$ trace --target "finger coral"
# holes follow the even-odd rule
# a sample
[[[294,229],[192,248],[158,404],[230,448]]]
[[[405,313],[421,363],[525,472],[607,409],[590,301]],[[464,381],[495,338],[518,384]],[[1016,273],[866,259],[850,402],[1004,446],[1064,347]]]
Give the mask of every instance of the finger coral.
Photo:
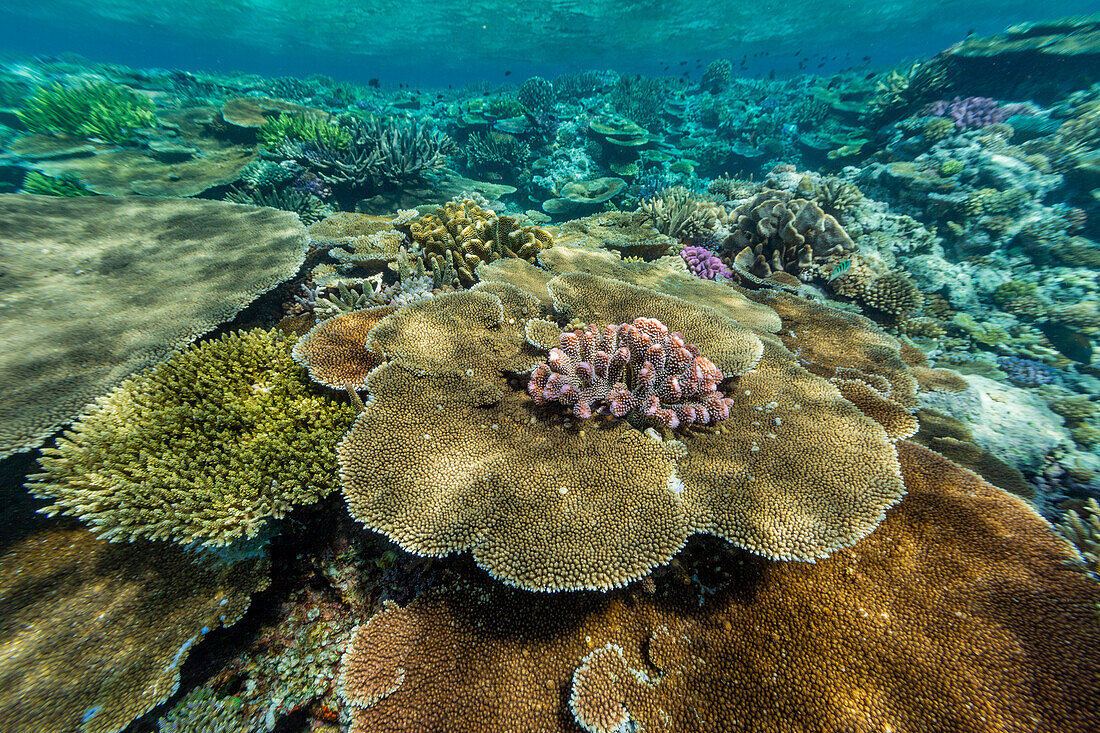
[[[315,394],[290,355],[292,342],[270,331],[254,330],[224,336],[177,355],[149,371],[130,379],[91,406],[75,426],[40,458],[41,471],[28,486],[37,496],[54,501],[43,512],[79,517],[101,536],[113,540],[168,539],[187,545],[222,546],[258,535],[270,519],[282,517],[295,505],[312,503],[336,488],[335,444],[351,423],[352,407]]]
[[[484,582],[460,580],[424,594],[403,609],[392,605],[356,630],[344,658],[340,692],[352,705],[353,733],[509,730],[569,731],[722,730],[850,732],[854,730],[925,730],[932,719],[936,729],[972,733],[1019,728],[1044,733],[1091,733],[1100,721],[1100,668],[1093,651],[1100,642],[1100,626],[1095,613],[1100,587],[1072,563],[1069,549],[1027,505],[925,449],[900,441],[898,451],[909,494],[886,518],[881,528],[862,542],[815,564],[784,563],[699,548],[695,564],[689,547],[682,567],[657,577],[652,595],[638,585],[605,595],[575,594],[532,595]]]
[[[573,414],[580,418],[591,418],[595,412],[608,412],[619,419],[631,415],[671,429],[698,424],[708,425],[728,418],[731,399],[721,396],[716,387],[723,379],[723,373],[693,345],[685,343],[681,333],[672,333],[658,320],[639,317],[633,323],[599,328],[590,326],[584,330],[560,335],[560,348],[551,349],[548,361],[534,367],[527,389],[537,405],[557,402],[571,405]]]
[[[478,265],[506,257],[516,257],[532,262],[539,252],[553,243],[551,235],[544,229],[532,226],[521,226],[513,217],[501,216],[481,208],[471,199],[449,202],[434,212],[396,227],[406,233],[428,258],[439,259],[453,257],[454,267],[463,285],[467,287],[477,282],[475,271]]]
[[[173,544],[142,541],[120,544],[108,543],[79,528],[53,528],[40,531],[13,546],[0,560],[0,596],[4,604],[0,631],[0,730],[45,733],[115,733],[174,694],[179,683],[180,671],[191,650],[209,631],[234,624],[248,608],[250,595],[268,586],[266,560],[250,559],[227,565],[213,562],[209,556],[187,551]]]

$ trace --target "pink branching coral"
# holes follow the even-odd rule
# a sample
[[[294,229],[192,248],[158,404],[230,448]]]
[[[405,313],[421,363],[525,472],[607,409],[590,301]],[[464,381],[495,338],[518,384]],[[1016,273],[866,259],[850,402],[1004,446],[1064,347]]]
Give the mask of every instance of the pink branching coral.
[[[733,400],[722,396],[717,387],[724,377],[723,373],[693,345],[685,343],[682,333],[672,332],[659,320],[639,317],[632,324],[610,325],[601,330],[596,325],[561,335],[559,347],[551,349],[547,362],[538,365],[532,373],[527,389],[538,405],[554,402],[570,405],[576,417],[588,418],[597,412],[622,418],[633,412],[637,417],[673,429],[683,425],[705,425],[728,419]]]

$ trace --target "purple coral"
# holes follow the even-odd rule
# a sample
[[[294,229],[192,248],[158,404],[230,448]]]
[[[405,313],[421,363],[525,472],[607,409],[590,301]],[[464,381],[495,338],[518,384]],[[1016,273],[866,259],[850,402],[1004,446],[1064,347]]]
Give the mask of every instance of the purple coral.
[[[1056,371],[1044,363],[1029,359],[1012,356],[1002,356],[997,359],[998,367],[1005,372],[1010,382],[1017,386],[1024,387],[1036,387],[1054,381],[1057,375]]]
[[[1002,106],[992,98],[972,96],[974,97],[956,97],[950,101],[940,100],[927,107],[924,113],[932,116],[952,118],[957,129],[978,128],[1002,122],[1014,115],[1031,113],[1026,105],[1014,104]]]
[[[731,271],[714,252],[703,247],[690,245],[684,247],[681,252],[681,256],[687,264],[689,271],[698,278],[711,280],[731,278]]]
[[[733,400],[722,396],[717,387],[724,377],[723,373],[693,345],[686,344],[681,333],[671,332],[659,320],[639,317],[632,324],[610,325],[601,330],[595,325],[561,335],[558,348],[551,349],[547,362],[538,365],[532,373],[527,389],[537,405],[554,402],[570,405],[576,417],[588,418],[597,413],[625,417],[633,412],[639,418],[673,429],[683,425],[705,425],[728,419]]]

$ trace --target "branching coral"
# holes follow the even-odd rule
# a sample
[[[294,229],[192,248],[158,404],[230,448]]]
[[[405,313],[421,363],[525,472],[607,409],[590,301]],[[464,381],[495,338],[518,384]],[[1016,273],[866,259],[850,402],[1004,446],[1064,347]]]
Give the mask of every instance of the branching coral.
[[[1100,574],[1100,504],[1093,498],[1084,506],[1080,514],[1073,509],[1068,512],[1059,528],[1068,540],[1072,542],[1081,554],[1091,570],[1095,573]]]
[[[38,496],[54,500],[45,513],[79,516],[102,536],[112,540],[169,539],[185,544],[220,546],[259,535],[269,519],[284,516],[294,505],[312,503],[335,488],[335,443],[351,422],[352,408],[313,393],[290,354],[292,343],[272,332],[257,330],[227,335],[177,355],[148,372],[131,379],[99,401],[40,460],[42,472],[33,477],[29,488]]]
[[[277,189],[273,188],[232,189],[224,196],[227,202],[256,206],[265,206],[295,213],[305,225],[321,221],[333,211],[317,196],[290,188]]]
[[[724,397],[716,390],[724,375],[693,345],[685,343],[681,333],[671,333],[659,320],[639,317],[632,324],[610,325],[602,330],[594,326],[561,335],[559,348],[551,349],[548,361],[534,368],[527,389],[538,406],[554,402],[571,405],[573,414],[580,418],[591,418],[595,412],[607,412],[616,417],[648,421],[671,429],[699,424],[708,425],[727,419],[732,399]]]
[[[332,121],[320,119],[311,115],[282,113],[275,117],[268,119],[257,131],[258,139],[264,147],[270,150],[276,150],[285,143],[306,143],[319,148],[331,148],[344,150],[350,147],[352,140],[350,133],[344,128]]]
[[[713,242],[718,228],[724,222],[725,212],[718,204],[702,199],[688,189],[679,186],[664,189],[653,200],[643,200],[639,209],[653,220],[655,228],[662,233],[675,238],[699,244]]]
[[[30,171],[22,183],[22,191],[30,194],[66,197],[83,197],[96,195],[83,184],[78,177],[67,173],[57,177],[46,176],[36,171]]]
[[[43,133],[63,133],[89,138],[96,138],[115,143],[131,142],[137,129],[157,126],[158,120],[153,105],[149,100],[124,87],[102,82],[93,82],[69,88],[59,84],[39,88],[16,113],[28,130]]]

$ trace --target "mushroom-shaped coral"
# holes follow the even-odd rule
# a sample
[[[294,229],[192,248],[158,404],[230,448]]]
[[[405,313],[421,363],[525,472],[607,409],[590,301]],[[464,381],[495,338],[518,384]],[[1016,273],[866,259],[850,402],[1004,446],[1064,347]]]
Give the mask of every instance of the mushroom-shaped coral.
[[[351,407],[315,393],[289,353],[293,342],[269,331],[255,330],[226,335],[175,356],[151,370],[129,380],[98,402],[40,460],[42,470],[28,486],[37,496],[54,500],[44,513],[79,516],[103,537],[114,540],[169,539],[185,544],[222,546],[258,535],[269,519],[282,517],[295,505],[313,503],[335,489],[335,445],[354,417]]]
[[[572,315],[594,324],[614,325],[655,318],[684,334],[684,352],[702,369],[685,343],[690,340],[730,379],[729,394],[709,395],[732,413],[726,422],[663,442],[612,416],[575,425],[576,416],[539,408],[516,375],[537,366],[524,322],[539,318],[539,300],[503,283],[482,283],[475,291],[447,294],[409,306],[377,324],[367,344],[390,360],[367,378],[372,399],[338,450],[341,478],[351,514],[412,552],[435,556],[469,550],[480,565],[506,583],[534,590],[605,589],[620,586],[669,561],[692,532],[712,533],[767,557],[806,560],[822,557],[867,535],[903,493],[894,450],[882,428],[864,415],[828,382],[805,371],[783,347],[711,309],[620,282],[581,273],[557,276],[548,286],[561,316]],[[577,353],[595,356],[600,331],[590,330],[594,348]],[[706,376],[718,388],[716,371]]]
[[[551,348],[548,360],[534,368],[527,389],[538,405],[556,402],[571,405],[573,414],[581,418],[591,418],[595,412],[608,413],[619,418],[631,416],[669,428],[699,424],[708,425],[728,418],[731,399],[723,396],[716,390],[723,377],[722,372],[693,345],[685,343],[682,333],[671,333],[659,320],[639,317],[631,324],[610,325],[601,330],[595,326],[561,335],[559,348]]]

